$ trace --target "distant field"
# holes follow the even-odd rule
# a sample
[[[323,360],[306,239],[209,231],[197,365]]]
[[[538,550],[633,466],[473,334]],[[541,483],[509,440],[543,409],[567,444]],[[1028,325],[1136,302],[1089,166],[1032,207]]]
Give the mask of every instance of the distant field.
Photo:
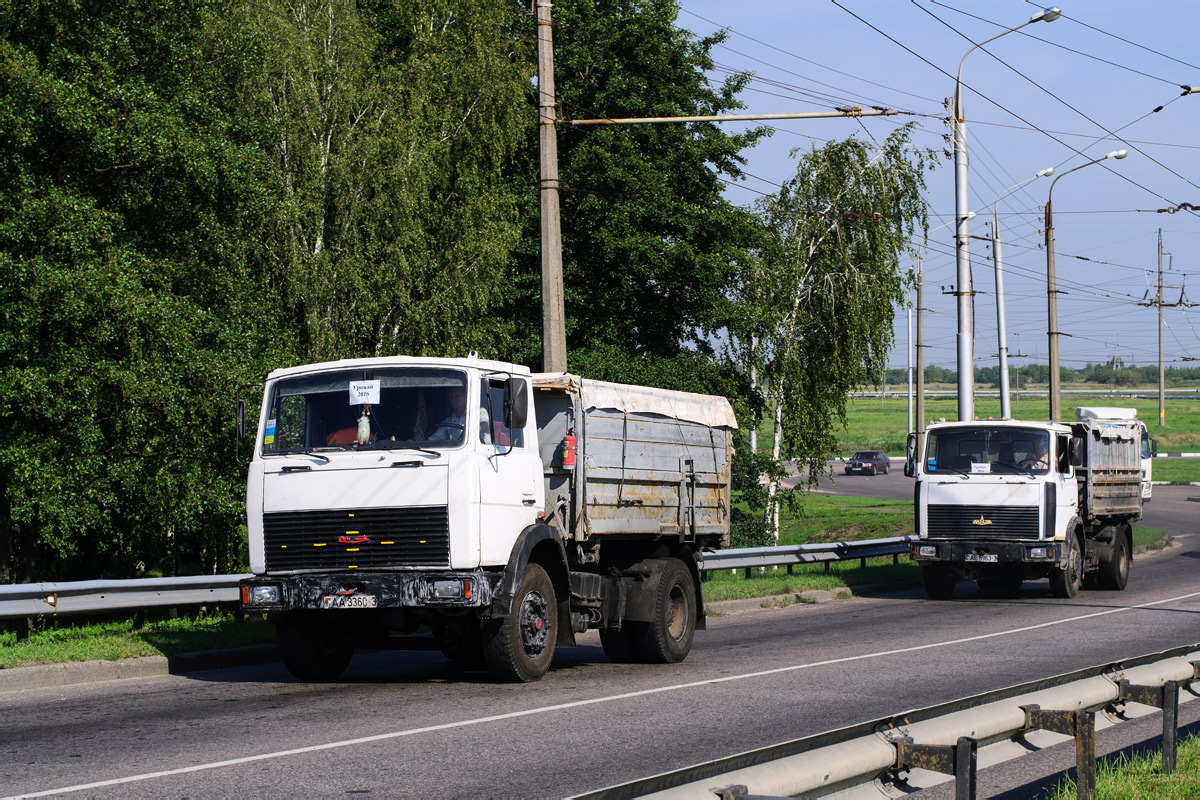
[[[1140,418],[1145,421],[1161,452],[1200,452],[1200,394],[1182,399],[1167,398],[1165,405],[1165,426],[1158,427],[1158,401],[1156,388],[1124,389],[1117,395],[1063,395],[1064,416],[1073,417],[1075,407],[1080,405],[1136,407]],[[843,456],[859,449],[879,449],[892,456],[901,456],[904,452],[907,430],[907,397],[890,395],[884,398],[854,398],[849,404],[847,429],[839,436]],[[1013,397],[1013,415],[1018,418],[1045,420],[1048,416],[1047,398],[1043,397]],[[957,400],[953,397],[927,398],[925,405],[927,422],[957,419]],[[975,415],[981,418],[998,417],[1000,413],[999,397],[979,397],[975,404]],[[1068,387],[1063,390],[1097,388],[1090,386]],[[1137,397],[1121,396],[1135,391]],[[955,387],[937,387],[941,390]]]

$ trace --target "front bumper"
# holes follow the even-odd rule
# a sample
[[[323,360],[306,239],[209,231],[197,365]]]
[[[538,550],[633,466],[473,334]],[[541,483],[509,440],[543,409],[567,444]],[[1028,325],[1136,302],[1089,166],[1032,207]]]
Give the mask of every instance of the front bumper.
[[[977,540],[949,540],[925,539],[915,543],[911,551],[913,558],[921,562],[942,562],[979,564],[998,563],[1057,564],[1062,556],[1062,542],[1052,541],[1024,541],[1016,542]]]
[[[242,610],[255,614],[303,609],[324,609],[326,597],[374,597],[377,603],[370,608],[434,608],[443,609],[487,607],[491,606],[500,572],[470,571],[347,573],[310,573],[282,576],[258,576],[240,581]],[[277,587],[275,602],[257,600],[256,587]],[[456,593],[448,592],[456,583],[461,589]]]

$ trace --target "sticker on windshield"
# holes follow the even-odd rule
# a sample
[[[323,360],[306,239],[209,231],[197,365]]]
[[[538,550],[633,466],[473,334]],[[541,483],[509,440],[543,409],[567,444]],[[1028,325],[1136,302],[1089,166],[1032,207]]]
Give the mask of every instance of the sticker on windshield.
[[[937,462],[935,458],[930,458],[928,461],[928,468],[927,466],[928,471],[936,471],[937,467]]]
[[[971,470],[972,474],[986,474],[991,472],[991,466],[990,462],[971,462]]]
[[[268,445],[273,444],[275,439],[276,421],[275,419],[269,419],[266,423],[264,434],[264,444]]]
[[[379,379],[349,382],[349,405],[362,405],[366,404],[377,405],[380,401],[380,388],[381,382]]]

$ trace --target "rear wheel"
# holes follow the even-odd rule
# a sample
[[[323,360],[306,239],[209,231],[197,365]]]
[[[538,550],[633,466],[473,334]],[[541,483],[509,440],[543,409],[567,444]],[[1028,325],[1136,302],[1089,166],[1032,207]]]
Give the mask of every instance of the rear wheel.
[[[1111,552],[1107,559],[1101,563],[1098,573],[1098,581],[1101,588],[1108,590],[1123,590],[1127,583],[1130,565],[1130,559],[1127,540],[1124,529],[1120,529],[1116,533]]]
[[[611,662],[620,664],[639,663],[641,659],[637,652],[636,640],[640,632],[637,628],[639,623],[626,621],[621,629],[608,628],[600,630],[600,640],[605,654]]]
[[[945,600],[952,597],[957,580],[954,574],[948,566],[943,564],[927,564],[922,566],[922,573],[924,585],[928,596],[934,600]]]
[[[514,598],[509,616],[503,619],[489,621],[484,628],[483,642],[484,657],[491,673],[505,680],[523,682],[536,681],[544,675],[553,660],[557,630],[557,605],[553,586],[548,575],[540,565],[531,562],[526,568],[524,579]]]
[[[338,624],[331,613],[303,612],[292,612],[286,615],[277,623],[277,635],[286,668],[296,677],[302,680],[321,681],[337,679],[345,670],[353,654],[353,645],[346,631],[346,626]]]
[[[682,661],[688,655],[694,637],[696,616],[695,588],[691,573],[683,562],[677,559],[671,559],[659,578],[655,600],[655,612],[653,621],[634,627],[637,653],[645,663],[674,663]]]
[[[1067,558],[1065,566],[1054,571],[1049,578],[1053,594],[1057,597],[1064,598],[1074,598],[1078,593],[1082,584],[1083,564],[1081,547],[1077,536],[1071,534],[1069,538]]]

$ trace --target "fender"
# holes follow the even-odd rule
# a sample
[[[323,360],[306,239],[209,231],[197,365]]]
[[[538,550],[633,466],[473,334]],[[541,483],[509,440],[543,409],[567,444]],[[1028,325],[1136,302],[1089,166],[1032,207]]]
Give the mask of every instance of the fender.
[[[546,523],[536,523],[523,530],[516,540],[501,579],[494,589],[493,600],[488,616],[497,619],[509,617],[513,599],[519,587],[532,552],[539,545],[549,540],[554,542],[558,564],[545,565],[551,579],[560,595],[560,601],[570,598],[568,593],[562,591],[567,579],[568,569],[566,552],[558,532]],[[568,615],[566,627],[570,628]]]

